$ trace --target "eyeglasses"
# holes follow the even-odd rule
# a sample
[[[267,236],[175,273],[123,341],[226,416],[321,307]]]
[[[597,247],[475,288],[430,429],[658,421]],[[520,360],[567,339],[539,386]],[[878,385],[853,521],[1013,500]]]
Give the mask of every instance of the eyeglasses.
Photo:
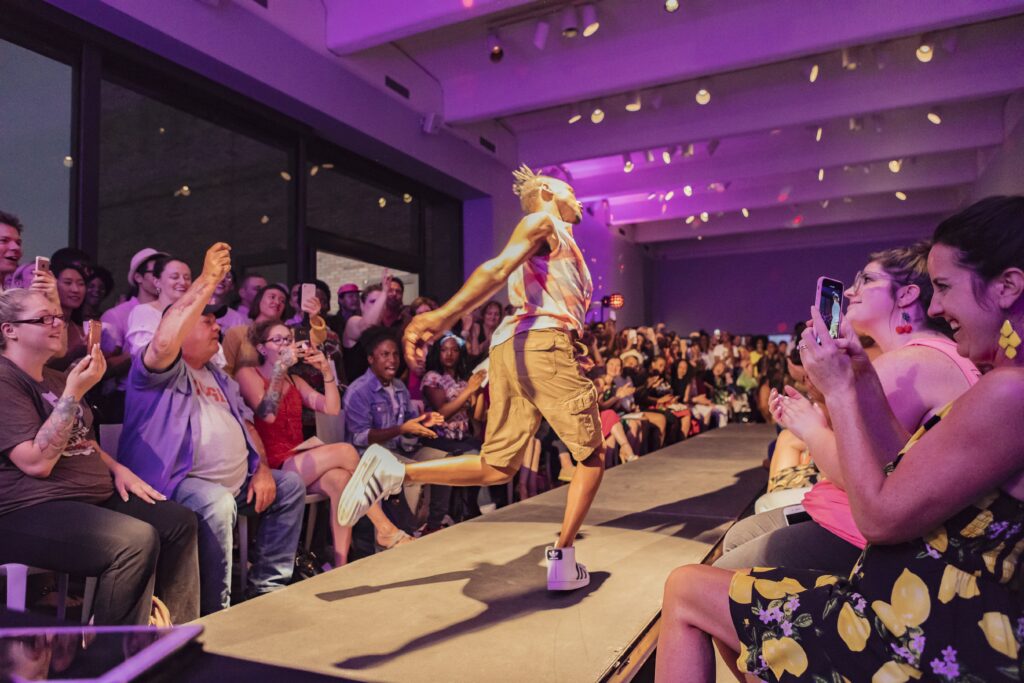
[[[290,336],[274,336],[266,339],[263,343],[272,343],[276,345],[291,344],[294,340],[294,338]]]
[[[859,292],[863,286],[872,282],[886,280],[892,282],[897,282],[895,279],[884,274],[875,272],[866,272],[862,270],[856,274],[851,290],[854,293]]]
[[[45,315],[37,318],[8,321],[13,324],[28,324],[49,326],[53,327],[57,326],[57,323],[64,324],[66,320],[65,315],[61,314],[55,315]]]

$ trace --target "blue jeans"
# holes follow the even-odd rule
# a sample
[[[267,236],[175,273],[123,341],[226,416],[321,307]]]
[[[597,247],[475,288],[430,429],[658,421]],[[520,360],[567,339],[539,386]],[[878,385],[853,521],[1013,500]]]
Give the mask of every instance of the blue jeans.
[[[249,477],[237,497],[222,485],[187,476],[178,486],[172,497],[175,501],[194,511],[199,517],[198,542],[200,573],[200,613],[206,615],[230,606],[230,585],[232,569],[232,541],[233,531],[239,511],[253,515],[252,505],[245,502]],[[242,587],[246,595],[255,596],[287,585],[292,576],[304,510],[305,487],[296,473],[271,470],[277,487],[275,501],[261,514],[249,578],[249,586]]]

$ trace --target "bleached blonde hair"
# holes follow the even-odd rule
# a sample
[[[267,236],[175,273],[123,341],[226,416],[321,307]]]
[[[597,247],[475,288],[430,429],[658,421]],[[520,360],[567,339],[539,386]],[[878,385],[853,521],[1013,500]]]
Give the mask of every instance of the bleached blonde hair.
[[[532,205],[534,197],[538,194],[545,181],[546,177],[535,173],[527,164],[523,164],[513,172],[514,181],[513,188],[514,194],[519,197],[522,211],[529,211]]]

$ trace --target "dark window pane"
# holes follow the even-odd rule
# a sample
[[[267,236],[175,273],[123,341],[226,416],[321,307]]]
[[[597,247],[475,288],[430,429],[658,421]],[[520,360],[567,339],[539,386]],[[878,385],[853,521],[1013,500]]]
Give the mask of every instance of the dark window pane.
[[[112,270],[118,283],[123,282],[132,253],[149,245],[185,259],[198,275],[205,249],[217,240],[231,243],[233,259],[241,271],[283,262],[288,251],[290,176],[288,152],[157,101],[107,80],[102,85],[101,155],[98,260]]]
[[[346,175],[337,169],[312,164],[308,169],[309,175],[307,209],[307,223],[310,227],[339,236],[411,254],[419,253],[418,233],[419,229],[419,199],[409,193],[396,193],[381,189]]]

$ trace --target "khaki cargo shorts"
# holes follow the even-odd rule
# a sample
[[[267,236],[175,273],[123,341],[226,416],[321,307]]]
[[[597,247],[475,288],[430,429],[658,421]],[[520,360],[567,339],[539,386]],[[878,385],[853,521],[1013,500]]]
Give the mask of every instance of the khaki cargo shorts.
[[[489,375],[490,399],[485,441],[480,454],[485,463],[497,467],[519,467],[524,457],[526,448],[538,429],[543,416],[577,461],[584,461],[601,446],[602,438],[596,389],[592,382],[582,375],[575,357],[576,348],[566,332],[553,329],[541,329],[518,334],[490,351]]]

